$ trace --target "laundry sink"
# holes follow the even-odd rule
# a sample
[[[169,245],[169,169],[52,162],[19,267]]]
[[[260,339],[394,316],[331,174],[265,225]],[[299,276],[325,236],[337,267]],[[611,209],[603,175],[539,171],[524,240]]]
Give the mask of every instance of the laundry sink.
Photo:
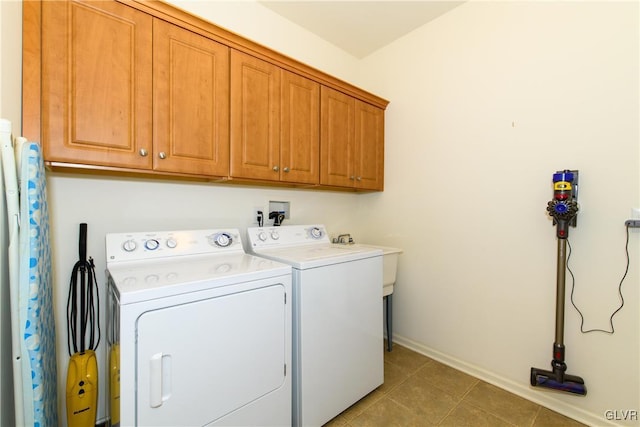
[[[402,253],[402,250],[397,248],[382,246],[361,244],[361,245],[357,244],[356,246],[368,247],[380,249],[383,251],[383,297],[386,307],[386,318],[385,322],[386,326],[387,349],[390,353],[392,349],[392,294],[394,290],[394,285],[396,281],[398,255]]]
[[[381,249],[383,252],[383,297],[393,293],[394,285],[396,281],[397,269],[398,255],[402,253],[402,250],[397,248],[383,246],[364,244],[355,244],[352,246],[357,246]]]

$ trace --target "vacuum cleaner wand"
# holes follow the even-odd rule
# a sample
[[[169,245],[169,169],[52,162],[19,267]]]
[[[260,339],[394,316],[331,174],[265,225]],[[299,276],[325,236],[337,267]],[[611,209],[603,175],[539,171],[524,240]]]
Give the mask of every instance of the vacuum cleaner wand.
[[[567,367],[565,361],[564,330],[565,294],[566,250],[569,226],[576,226],[576,216],[578,211],[577,194],[578,171],[563,170],[553,174],[554,190],[554,198],[547,204],[547,211],[553,219],[553,223],[556,227],[557,244],[556,307],[555,341],[553,347],[552,371],[531,368],[530,382],[532,386],[538,386],[585,396],[587,391],[583,378],[573,375],[566,374]]]

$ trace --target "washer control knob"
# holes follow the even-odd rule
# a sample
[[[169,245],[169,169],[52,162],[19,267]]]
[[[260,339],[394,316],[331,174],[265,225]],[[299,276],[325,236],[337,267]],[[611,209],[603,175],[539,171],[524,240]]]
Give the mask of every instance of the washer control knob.
[[[259,232],[258,236],[257,236],[259,240],[264,242],[265,241],[267,240],[267,235],[264,231],[260,231],[262,232]]]
[[[232,237],[227,233],[218,233],[214,238],[214,242],[217,246],[222,247],[226,247],[230,246],[233,241]]]
[[[127,252],[133,252],[137,247],[137,245],[135,241],[133,240],[127,240],[122,244],[122,248]]]
[[[280,237],[278,232],[276,231],[272,231],[271,234],[271,238],[274,240],[278,240],[279,238]]]
[[[154,250],[158,249],[159,245],[159,241],[155,239],[150,239],[146,241],[144,245],[146,249],[150,250]]]
[[[168,238],[166,241],[166,246],[171,249],[176,248],[178,243],[177,242],[174,238]]]
[[[322,237],[323,235],[323,234],[322,230],[318,227],[314,227],[310,229],[310,236],[314,239],[318,239]]]

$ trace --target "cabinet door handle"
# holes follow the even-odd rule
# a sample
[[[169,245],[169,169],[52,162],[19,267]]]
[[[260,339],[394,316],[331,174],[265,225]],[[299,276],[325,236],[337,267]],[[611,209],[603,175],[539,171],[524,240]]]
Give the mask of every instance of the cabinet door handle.
[[[288,167],[286,167],[282,170],[286,173],[288,173],[290,170],[290,168]]]
[[[167,157],[165,152],[160,152],[158,155],[160,159],[166,159],[166,157]]]
[[[279,166],[273,166],[273,171],[278,172],[279,170]]]
[[[353,175],[349,177],[350,180],[354,180],[355,178]]]
[[[146,149],[142,148],[139,151],[139,155],[143,157],[146,157],[148,155],[148,151]]]
[[[356,179],[357,181],[361,181],[362,179],[362,177],[361,176],[357,176]]]

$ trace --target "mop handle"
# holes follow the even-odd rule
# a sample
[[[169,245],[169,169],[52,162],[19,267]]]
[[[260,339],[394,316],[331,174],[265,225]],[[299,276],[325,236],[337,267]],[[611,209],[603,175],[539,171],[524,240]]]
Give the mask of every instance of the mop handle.
[[[79,227],[79,247],[80,269],[80,313],[79,313],[81,325],[80,330],[80,352],[82,353],[86,350],[85,343],[87,324],[87,318],[86,279],[85,275],[86,269],[86,257],[87,249],[86,245],[87,237],[87,223],[81,223]]]
[[[566,264],[566,246],[567,244],[566,239],[558,238],[557,262],[557,276],[556,299],[556,314],[555,337],[555,344],[559,346],[563,346],[564,326],[565,298],[565,286]]]
[[[81,223],[79,227],[79,258],[82,263],[86,262],[87,258],[87,223]]]

